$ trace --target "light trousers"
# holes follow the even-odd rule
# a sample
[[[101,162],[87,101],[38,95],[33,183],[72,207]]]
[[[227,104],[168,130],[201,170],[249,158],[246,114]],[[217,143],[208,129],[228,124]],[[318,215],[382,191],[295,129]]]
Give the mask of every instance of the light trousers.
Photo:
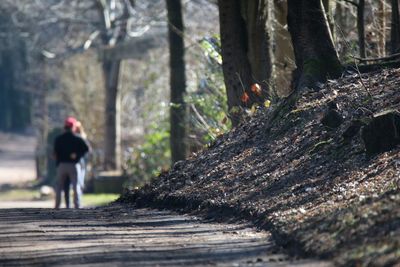
[[[55,207],[57,210],[60,206],[61,202],[61,194],[64,188],[66,180],[69,178],[73,188],[73,193],[74,207],[76,208],[80,208],[81,188],[81,187],[78,182],[78,171],[77,164],[73,163],[60,163],[57,168],[57,173],[56,194],[56,198]]]

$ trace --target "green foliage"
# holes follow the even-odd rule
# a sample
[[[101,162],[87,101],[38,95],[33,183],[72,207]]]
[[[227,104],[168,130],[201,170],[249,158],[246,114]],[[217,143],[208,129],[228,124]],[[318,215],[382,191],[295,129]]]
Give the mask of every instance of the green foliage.
[[[186,102],[190,108],[189,116],[190,124],[190,133],[192,142],[198,145],[203,145],[215,139],[217,135],[224,133],[231,128],[230,122],[227,118],[227,102],[222,70],[222,65],[221,46],[219,36],[216,35],[204,38],[199,42],[204,56],[198,60],[207,60],[198,76],[198,87],[187,95]]]
[[[130,186],[134,187],[142,185],[160,173],[163,169],[167,169],[170,164],[170,151],[169,140],[168,121],[164,120],[161,124],[153,123],[145,136],[142,144],[136,147],[130,149],[131,152],[126,163],[126,168],[131,178]]]
[[[213,61],[219,65],[222,65],[221,44],[219,36],[215,35],[211,37],[206,37],[202,39],[199,43],[200,43],[200,46],[204,52],[204,53],[208,60],[210,60],[211,66],[211,68],[213,64],[212,61]]]
[[[200,41],[198,46],[194,46],[187,52],[195,57],[195,65],[188,65],[189,71],[187,72],[195,76],[189,75],[187,93],[185,97],[185,101],[188,113],[187,120],[187,142],[190,152],[196,151],[230,128],[230,122],[227,118],[227,102],[221,64],[222,60],[220,49],[220,41],[218,36],[204,38]],[[128,173],[131,178],[128,186],[135,187],[140,186],[149,181],[163,170],[168,169],[170,165],[171,161],[169,137],[169,126],[168,109],[181,107],[180,103],[171,103],[163,106],[163,102],[156,105],[149,105],[146,109],[146,115],[144,119],[147,121],[154,121],[150,126],[145,128],[145,135],[140,145],[132,147],[129,151],[128,159],[125,166]],[[145,88],[151,90],[150,85],[155,78],[152,74],[144,85]]]

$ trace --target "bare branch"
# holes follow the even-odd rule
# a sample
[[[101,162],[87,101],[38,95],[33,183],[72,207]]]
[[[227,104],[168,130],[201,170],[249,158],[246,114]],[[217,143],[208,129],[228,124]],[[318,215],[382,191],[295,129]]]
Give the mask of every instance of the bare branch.
[[[353,58],[362,62],[371,61],[386,61],[398,58],[400,58],[400,53],[395,53],[397,54],[393,54],[388,56],[376,58],[362,58],[354,56],[350,56]]]
[[[340,0],[342,1],[350,4],[356,7],[357,7],[360,5],[356,2],[351,0]]]

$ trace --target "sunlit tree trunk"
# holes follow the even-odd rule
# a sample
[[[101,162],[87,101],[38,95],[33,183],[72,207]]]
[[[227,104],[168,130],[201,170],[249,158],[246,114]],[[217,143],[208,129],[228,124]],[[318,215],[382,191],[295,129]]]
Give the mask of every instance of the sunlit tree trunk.
[[[380,57],[385,56],[386,38],[385,39],[386,33],[385,35],[386,29],[386,17],[385,0],[379,0],[378,5],[378,25],[379,23],[377,37],[378,35],[378,53]]]
[[[121,170],[121,155],[120,108],[120,100],[118,86],[119,82],[120,60],[104,59],[102,65],[105,89],[105,113],[104,146],[104,161],[103,166],[105,170]],[[102,24],[101,39],[104,46],[112,46],[124,40],[126,36],[126,26],[128,14],[127,11],[127,7],[124,8],[123,21],[121,25],[116,25],[111,16],[108,3],[106,0],[96,0],[96,4],[98,9],[99,14],[102,19]]]
[[[313,86],[315,82],[320,82],[324,81],[329,77],[333,78],[340,75],[342,68],[335,49],[325,15],[323,11],[322,5],[320,0],[288,0],[288,21],[289,31],[291,35],[293,44],[297,69],[295,71],[293,87],[297,89],[307,86]]]
[[[111,61],[106,61],[102,63],[105,87],[105,111],[104,148],[104,170],[119,170],[121,167],[121,146],[120,105],[121,100],[120,99],[118,87],[120,64],[119,60]]]
[[[391,18],[391,31],[390,50],[391,54],[399,53],[400,51],[400,24],[399,11],[399,7],[398,0],[391,0],[392,17]]]
[[[248,1],[236,0],[228,1],[218,0],[219,13],[224,77],[227,93],[229,113],[233,126],[237,125],[241,119],[241,108],[251,106],[255,103],[262,103],[267,95],[269,90],[267,86],[271,73],[271,58],[269,52],[269,37],[266,24],[268,16],[268,0],[262,0]],[[251,91],[251,85],[256,82],[261,84],[261,92],[257,94]]]
[[[170,137],[171,155],[172,163],[186,158],[186,109],[184,99],[186,88],[184,53],[184,42],[183,37],[184,31],[182,13],[181,0],[167,0],[168,22],[169,43],[170,57],[170,99],[171,103],[170,112]]]

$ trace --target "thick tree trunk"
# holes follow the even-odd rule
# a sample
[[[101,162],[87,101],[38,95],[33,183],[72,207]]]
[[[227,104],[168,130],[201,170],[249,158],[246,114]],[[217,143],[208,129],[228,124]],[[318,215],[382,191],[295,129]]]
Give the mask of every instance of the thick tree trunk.
[[[296,90],[306,86],[313,86],[315,82],[323,82],[329,77],[333,78],[340,75],[342,68],[333,44],[332,38],[320,0],[288,0],[288,21],[289,31],[291,35],[293,44],[297,69],[295,70],[294,81],[293,85]]]
[[[241,0],[242,15],[245,19],[247,34],[248,57],[251,68],[252,78],[261,83],[263,81],[269,81],[271,74],[272,62],[271,64],[270,39],[267,28],[268,12],[268,1],[266,0],[255,1]]]
[[[391,0],[392,17],[391,18],[391,33],[390,50],[391,54],[399,53],[400,51],[400,24],[399,11],[399,7],[398,0]]]
[[[274,79],[276,86],[276,90],[279,96],[285,96],[289,95],[291,91],[289,78],[293,70],[294,54],[292,45],[291,38],[287,29],[287,0],[274,0],[274,20],[276,24],[274,32],[275,51],[274,56],[275,69],[274,70]]]
[[[183,21],[180,0],[167,0],[168,23],[170,58],[170,82],[171,92],[170,99],[171,103],[170,112],[170,137],[171,155],[172,163],[186,158],[186,109],[184,100],[184,96],[186,88],[184,55],[184,47],[183,34],[184,30],[183,25]]]
[[[120,111],[120,99],[118,87],[120,64],[120,60],[115,61],[107,61],[103,62],[103,70],[106,93],[105,94],[105,127],[104,138],[105,136],[104,145],[104,170],[121,170],[121,148]]]
[[[361,58],[365,58],[366,56],[365,43],[365,25],[364,21],[365,9],[365,0],[359,0],[357,7],[357,24],[358,34],[359,46],[360,56]]]
[[[223,66],[223,72],[227,93],[229,113],[232,123],[235,127],[240,121],[242,112],[240,107],[250,107],[255,103],[262,103],[267,95],[267,86],[271,73],[271,58],[269,52],[269,38],[266,27],[267,13],[267,0],[248,1],[236,0],[229,1],[219,0],[218,3],[219,11]],[[265,82],[262,87],[261,91],[258,95],[251,91],[251,85],[256,82]],[[244,95],[248,97],[243,98]]]
[[[105,170],[121,170],[121,145],[120,104],[121,106],[118,87],[119,79],[120,65],[121,61],[116,59],[112,60],[104,59],[102,64],[105,87],[105,118],[104,141],[104,159],[103,166]],[[129,16],[127,10],[128,8],[125,2],[124,8],[124,12],[122,15],[122,24],[116,25],[115,21],[110,14],[109,5],[110,3],[106,0],[96,0],[95,3],[98,9],[99,14],[102,19],[102,30],[101,37],[103,45],[108,46],[112,46],[123,41],[126,36],[127,21]]]

